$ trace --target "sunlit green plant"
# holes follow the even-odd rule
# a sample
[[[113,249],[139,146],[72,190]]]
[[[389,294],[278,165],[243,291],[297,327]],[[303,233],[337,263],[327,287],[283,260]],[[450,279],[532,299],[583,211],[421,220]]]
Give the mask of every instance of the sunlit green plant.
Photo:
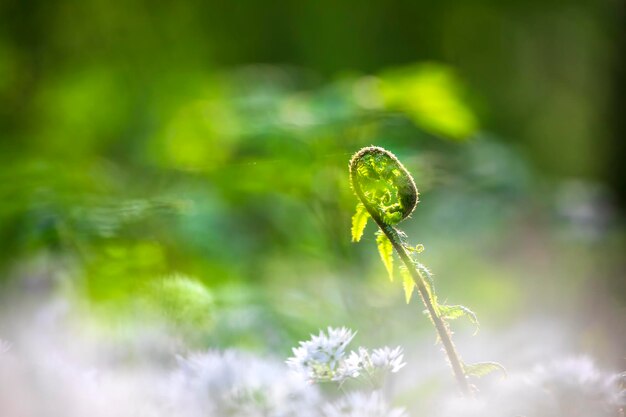
[[[452,340],[448,321],[462,317],[467,317],[478,327],[477,316],[465,306],[440,304],[436,294],[432,275],[428,268],[418,261],[418,255],[424,250],[422,245],[413,246],[407,242],[407,235],[395,226],[409,216],[414,210],[418,202],[418,191],[412,176],[392,153],[380,147],[371,146],[362,149],[353,156],[350,162],[350,179],[352,187],[359,200],[352,221],[352,241],[359,242],[369,218],[373,219],[379,228],[376,240],[381,258],[391,281],[394,275],[393,260],[394,248],[402,263],[400,270],[407,303],[409,302],[416,286],[418,291],[445,351],[461,392],[466,395],[472,394],[467,376],[481,376],[498,369],[503,369],[500,364],[493,362],[484,362],[473,364],[465,364],[461,359]]]

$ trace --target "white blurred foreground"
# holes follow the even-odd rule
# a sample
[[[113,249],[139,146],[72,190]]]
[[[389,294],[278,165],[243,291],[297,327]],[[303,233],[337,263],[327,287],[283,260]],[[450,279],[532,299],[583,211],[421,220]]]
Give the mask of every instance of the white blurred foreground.
[[[315,385],[285,364],[285,358],[265,358],[233,350],[186,354],[184,344],[155,329],[132,334],[123,340],[109,338],[104,330],[88,330],[76,324],[76,313],[64,302],[53,302],[31,314],[20,312],[5,315],[0,326],[0,417],[15,417],[153,416],[218,417],[241,416],[290,417],[418,417],[422,415],[441,417],[620,417],[625,403],[622,375],[600,372],[588,358],[571,358],[536,366],[526,372],[515,372],[505,379],[493,379],[472,399],[461,398],[455,393],[426,393],[420,388],[419,363],[408,364],[398,386],[344,391],[333,386]],[[432,403],[427,414],[419,404],[423,403]],[[433,408],[431,396],[442,399]],[[405,410],[401,407],[409,399],[411,409]]]

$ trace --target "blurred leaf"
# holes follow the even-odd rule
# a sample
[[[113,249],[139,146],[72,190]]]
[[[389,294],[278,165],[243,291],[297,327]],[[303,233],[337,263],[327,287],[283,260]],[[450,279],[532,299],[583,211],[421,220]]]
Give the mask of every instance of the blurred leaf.
[[[166,318],[178,326],[198,328],[205,328],[212,323],[214,306],[214,298],[211,292],[203,285],[198,281],[188,277],[180,275],[175,275],[157,281],[152,283],[148,297],[148,301],[150,305]]]
[[[220,100],[198,100],[188,103],[181,108],[168,120],[155,144],[157,147],[154,152],[160,163],[183,169],[200,169],[204,171],[213,171],[219,169],[229,158],[235,137],[240,133],[241,123],[225,97]]]
[[[355,242],[359,242],[363,234],[363,232],[366,226],[369,215],[364,205],[360,201],[356,207],[356,212],[352,218],[352,229],[351,227],[352,241]]]
[[[459,140],[464,139],[473,134],[478,128],[478,122],[475,115],[464,99],[461,84],[451,68],[444,65],[433,63],[428,63],[386,72],[381,75],[381,93],[386,107],[393,110],[403,111],[419,126],[430,132]]]
[[[37,139],[41,150],[50,150],[68,157],[76,157],[95,151],[99,151],[106,145],[122,134],[125,125],[130,122],[129,100],[128,91],[122,87],[120,78],[116,72],[104,66],[80,70],[60,77],[53,77],[46,82],[38,92],[36,102],[38,110],[36,124],[38,130]]]
[[[122,240],[116,243],[112,243],[97,248],[86,264],[86,286],[87,294],[91,300],[105,302],[118,302],[125,303],[130,301],[145,290],[145,284],[153,281],[156,277],[164,275],[167,271],[166,249],[162,246],[148,241],[130,242]]]

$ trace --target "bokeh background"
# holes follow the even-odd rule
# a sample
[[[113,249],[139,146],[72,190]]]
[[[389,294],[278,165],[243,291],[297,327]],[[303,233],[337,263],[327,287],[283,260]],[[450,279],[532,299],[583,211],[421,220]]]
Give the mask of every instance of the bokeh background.
[[[3,0],[0,4],[0,315],[0,336],[18,346],[29,329],[21,320],[56,299],[68,304],[73,325],[105,332],[111,340],[132,339],[141,327],[162,326],[190,349],[235,347],[283,358],[297,341],[329,325],[354,327],[363,343],[403,344],[414,368],[443,362],[418,300],[406,306],[399,282],[390,284],[377,254],[371,224],[361,244],[350,243],[350,220],[356,201],[348,184],[347,161],[360,147],[375,144],[395,152],[415,177],[422,199],[412,218],[402,224],[411,242],[424,244],[423,262],[435,272],[440,298],[472,307],[482,322],[482,332],[472,338],[472,325],[455,324],[460,352],[471,361],[496,360],[513,367],[549,355],[586,354],[608,369],[625,369],[626,232],[626,149],[625,140],[626,54],[624,4],[616,0],[516,1],[276,1],[196,2]]]

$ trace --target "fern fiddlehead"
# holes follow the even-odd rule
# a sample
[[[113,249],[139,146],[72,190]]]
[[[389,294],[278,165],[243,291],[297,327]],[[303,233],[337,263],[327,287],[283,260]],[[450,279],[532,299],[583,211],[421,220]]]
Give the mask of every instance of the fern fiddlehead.
[[[353,189],[359,200],[356,213],[352,220],[352,240],[359,242],[368,219],[372,218],[380,230],[377,237],[379,252],[391,279],[393,279],[393,249],[397,253],[403,264],[401,270],[407,301],[409,302],[413,289],[417,288],[446,354],[461,392],[465,395],[470,395],[471,391],[467,378],[468,374],[480,375],[502,367],[498,363],[490,362],[466,365],[461,360],[456,350],[447,321],[463,316],[469,317],[471,321],[477,324],[476,315],[464,306],[450,306],[438,304],[430,271],[416,259],[416,254],[421,251],[421,245],[412,248],[406,241],[406,235],[395,226],[414,211],[418,201],[418,191],[412,176],[392,153],[380,147],[371,146],[362,149],[353,156],[350,162],[350,181]]]

